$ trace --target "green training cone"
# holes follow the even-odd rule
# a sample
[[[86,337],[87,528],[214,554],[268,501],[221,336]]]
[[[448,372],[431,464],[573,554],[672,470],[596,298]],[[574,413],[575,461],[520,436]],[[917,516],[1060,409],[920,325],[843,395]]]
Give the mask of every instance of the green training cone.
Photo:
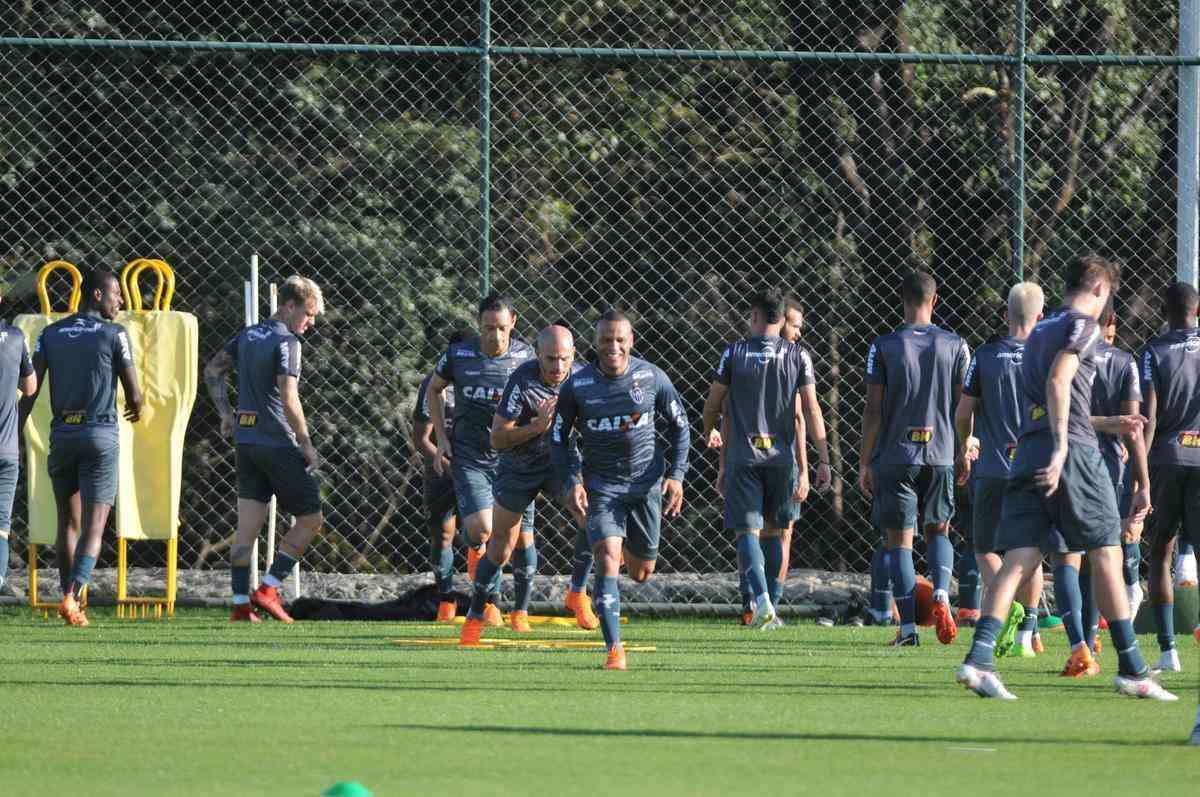
[[[374,797],[372,792],[357,781],[337,782],[321,793],[322,797]]]

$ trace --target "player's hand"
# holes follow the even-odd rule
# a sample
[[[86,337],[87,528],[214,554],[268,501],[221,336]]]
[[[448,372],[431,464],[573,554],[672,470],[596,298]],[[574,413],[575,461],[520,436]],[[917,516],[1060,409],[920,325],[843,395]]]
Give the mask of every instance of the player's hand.
[[[1044,488],[1046,497],[1051,495],[1058,490],[1062,470],[1067,454],[1066,448],[1053,452],[1050,462],[1047,467],[1036,471],[1034,477],[1035,484]]]
[[[1117,416],[1115,419],[1117,426],[1116,436],[1121,436],[1137,434],[1141,435],[1144,425],[1148,422],[1146,418],[1139,414]]]
[[[231,439],[233,438],[234,430],[234,417],[232,414],[222,415],[220,421],[220,434],[222,438]]]
[[[824,493],[829,491],[832,486],[832,472],[829,463],[818,463],[816,470],[816,477],[813,486],[819,493]]]
[[[972,460],[966,452],[959,455],[956,464],[956,484],[959,486],[965,486],[968,482],[972,466]]]
[[[1129,458],[1129,452],[1127,448],[1123,442],[1121,445],[1121,463],[1127,463]]]
[[[709,432],[706,442],[708,448],[713,449],[720,449],[723,444],[722,436],[720,430],[715,428]]]
[[[802,473],[799,477],[797,484],[792,497],[793,502],[798,503],[803,503],[809,495],[811,488],[809,478],[807,473]]]
[[[859,476],[857,484],[861,492],[868,498],[873,498],[875,489],[874,480],[874,475],[869,466],[860,466]]]
[[[972,435],[967,437],[964,451],[964,455],[972,462],[976,461],[979,458],[981,449],[981,441],[976,437]]]
[[[543,433],[549,429],[553,419],[557,401],[557,396],[549,396],[538,402],[537,409],[537,414],[530,423],[538,430],[539,434]]]
[[[124,412],[124,418],[131,423],[137,423],[140,419],[141,404],[127,403]]]
[[[666,479],[663,483],[662,489],[664,501],[663,502],[663,511],[666,516],[671,518],[679,516],[681,512],[683,503],[683,486],[681,481],[674,479]]]
[[[448,440],[444,440],[439,436],[437,447],[437,454],[433,460],[433,467],[436,474],[440,476],[445,476],[449,471],[449,467],[452,456],[451,444]]]
[[[568,511],[576,520],[582,526],[586,526],[586,517],[588,502],[586,490],[583,485],[577,483],[572,486],[565,497],[565,505]]]
[[[310,440],[301,445],[301,452],[305,460],[307,467],[310,471],[319,469],[320,463],[320,458],[316,450]]]
[[[1141,530],[1146,518],[1153,510],[1149,488],[1135,490],[1132,494],[1128,526],[1132,537],[1132,530],[1136,527],[1136,538],[1130,538],[1129,542],[1140,540]]]
[[[725,493],[725,469],[723,461],[718,470],[716,478],[716,488],[720,496],[724,499]]]

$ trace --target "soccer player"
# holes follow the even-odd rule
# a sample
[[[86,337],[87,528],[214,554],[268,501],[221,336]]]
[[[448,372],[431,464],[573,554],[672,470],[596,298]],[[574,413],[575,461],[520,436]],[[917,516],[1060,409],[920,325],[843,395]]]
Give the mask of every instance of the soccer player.
[[[776,625],[776,613],[770,592],[777,595],[782,562],[784,530],[791,524],[792,506],[808,497],[807,464],[802,415],[797,419],[796,407],[801,384],[812,381],[811,362],[801,348],[781,338],[785,312],[783,296],[769,291],[750,297],[750,337],[728,347],[720,360],[704,409],[705,438],[712,439],[728,397],[730,422],[724,486],[726,527],[736,532],[740,573],[744,574],[755,605],[750,625],[759,629]]]
[[[478,645],[484,622],[483,611],[488,599],[489,585],[494,576],[511,558],[513,562],[515,605],[510,620],[513,632],[530,633],[528,613],[533,578],[537,569],[537,555],[533,532],[520,530],[522,516],[540,493],[555,499],[563,493],[562,485],[556,483],[550,460],[548,435],[561,384],[581,367],[574,362],[575,350],[573,336],[563,325],[552,325],[539,332],[536,346],[538,358],[519,366],[509,380],[492,424],[491,443],[501,453],[495,484],[495,505],[493,511],[493,533],[487,544],[487,554],[479,563],[475,575],[471,608],[461,633],[460,643],[465,646]],[[580,515],[575,519],[581,529],[584,519]],[[572,476],[578,472],[577,464],[572,467]]]
[[[609,309],[596,322],[595,345],[598,363],[586,366],[569,378],[560,390],[551,436],[551,454],[557,480],[567,486],[566,504],[574,516],[584,516],[595,559],[596,574],[594,594],[601,609],[600,625],[608,650],[605,669],[626,670],[626,656],[620,637],[620,603],[618,576],[623,552],[628,575],[639,584],[651,578],[657,558],[662,516],[678,517],[683,505],[683,481],[688,465],[690,430],[686,411],[672,383],[661,369],[631,354],[635,338],[629,319],[618,310]],[[582,481],[571,479],[570,435],[577,426],[581,439]],[[657,442],[656,421],[662,421],[667,440],[666,457]]]
[[[455,620],[457,608],[453,592],[454,558],[453,541],[457,528],[455,496],[453,481],[449,474],[449,461],[442,461],[443,471],[440,475],[434,471],[434,462],[439,456],[429,409],[427,387],[433,376],[432,371],[422,381],[418,389],[412,417],[414,446],[423,458],[423,501],[427,514],[427,523],[430,534],[430,560],[439,597],[439,604],[436,619],[438,623],[450,623]],[[453,424],[454,391],[451,387],[443,395],[446,408],[451,417],[447,419],[449,424]],[[454,346],[466,337],[462,331],[454,331],[447,342]]]
[[[510,300],[493,293],[482,299],[478,307],[478,338],[450,345],[439,361],[427,388],[428,404],[437,443],[437,456],[434,460],[434,472],[442,476],[449,461],[460,519],[464,527],[468,552],[468,577],[474,582],[478,562],[493,531],[493,492],[499,455],[491,443],[491,429],[494,415],[509,379],[515,370],[535,356],[531,346],[511,337],[518,317]],[[501,573],[496,570],[490,588],[484,615],[488,625],[503,625],[498,605]],[[454,420],[452,430],[447,421],[444,390],[451,385],[455,387]],[[534,508],[531,502],[523,520],[523,531],[533,533]]]
[[[996,539],[1000,523],[1002,502],[1016,449],[1023,405],[1022,362],[1026,341],[1035,324],[1043,317],[1044,297],[1041,288],[1034,283],[1024,282],[1011,287],[1008,298],[1008,336],[985,343],[973,354],[956,410],[955,421],[960,447],[957,477],[960,484],[973,479],[972,524],[975,557],[984,591],[989,588],[1002,563]],[[1035,655],[1033,638],[1038,616],[1037,609],[1043,587],[1040,566],[1034,575],[1024,583],[1014,605],[1022,608],[1012,616],[1012,624],[1019,624],[1018,645],[1009,646],[1012,653],[1023,656]],[[980,441],[979,457],[973,461],[967,443],[973,432]]]
[[[288,278],[280,289],[278,309],[270,318],[240,331],[206,363],[205,380],[211,398],[221,417],[221,436],[232,436],[236,446],[238,526],[230,553],[233,605],[230,622],[262,622],[253,607],[257,606],[285,625],[294,622],[281,602],[277,591],[323,526],[322,505],[316,473],[321,462],[310,436],[299,393],[302,336],[314,326],[316,317],[325,311],[322,291],[313,280],[296,275]],[[250,569],[253,544],[267,520],[270,500],[274,495],[281,510],[294,516],[293,525],[281,541],[261,585],[250,594]],[[238,392],[236,413],[228,401],[226,374],[231,367],[236,370]]]
[[[953,508],[955,448],[953,415],[969,360],[969,349],[959,336],[933,325],[932,314],[937,298],[935,279],[920,271],[906,275],[900,289],[905,322],[900,328],[876,339],[869,348],[866,371],[867,391],[860,452],[859,487],[870,498],[879,492],[880,516],[890,552],[894,596],[902,621],[897,646],[919,646],[914,603],[915,574],[912,549],[919,499],[924,501],[923,526],[925,530],[934,602],[933,613],[939,641],[950,645],[958,632],[949,608],[949,588],[955,555],[948,534]],[[870,464],[878,452],[878,480]]]
[[[1150,599],[1156,621],[1161,655],[1155,669],[1179,672],[1180,664],[1174,636],[1174,595],[1170,574],[1172,548],[1177,538],[1200,543],[1200,330],[1197,325],[1200,297],[1190,284],[1174,282],[1164,292],[1164,308],[1170,330],[1148,341],[1141,353],[1141,380],[1147,424],[1145,429],[1155,511],[1150,517],[1151,557],[1149,577]]]
[[[86,276],[82,287],[84,309],[43,329],[33,352],[34,390],[20,400],[17,428],[22,428],[37,399],[46,374],[50,375],[51,424],[48,468],[57,507],[56,556],[63,596],[58,612],[68,625],[86,627],[89,622],[77,599],[88,584],[100,550],[104,528],[116,496],[118,472],[118,418],[116,410],[116,386],[119,379],[125,396],[125,420],[137,423],[143,402],[126,329],[113,322],[122,306],[121,282],[113,272],[96,270]]]
[[[1092,383],[1096,372],[1095,349],[1101,333],[1096,323],[1117,283],[1117,267],[1101,257],[1090,255],[1072,260],[1064,277],[1065,307],[1037,324],[1026,342],[1022,365],[1025,400],[1021,431],[1002,507],[1002,521],[995,545],[1005,552],[1000,570],[992,580],[968,656],[955,674],[958,682],[983,697],[1015,699],[995,673],[993,655],[996,637],[1020,584],[1039,566],[1053,530],[1062,536],[1067,550],[1088,550],[1098,595],[1120,663],[1115,685],[1121,694],[1160,700],[1177,699],[1151,678],[1134,635],[1121,573],[1120,528],[1116,500],[1090,419]]]
[[[8,568],[12,509],[19,471],[17,394],[27,397],[35,395],[38,386],[24,334],[16,327],[0,322],[0,589],[5,584]]]

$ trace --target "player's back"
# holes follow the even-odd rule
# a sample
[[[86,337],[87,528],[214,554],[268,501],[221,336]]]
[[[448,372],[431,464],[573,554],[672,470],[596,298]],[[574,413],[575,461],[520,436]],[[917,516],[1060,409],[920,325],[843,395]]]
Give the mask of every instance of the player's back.
[[[33,358],[45,362],[49,377],[52,414],[51,435],[73,436],[95,433],[115,440],[117,433],[116,392],[117,375],[120,368],[133,363],[127,334],[123,327],[107,320],[95,313],[78,313],[46,327],[39,337]]]
[[[984,344],[976,350],[964,381],[963,394],[975,397],[978,402],[975,427],[981,448],[979,459],[972,470],[972,474],[981,478],[1007,478],[1015,452],[1020,426],[1024,396],[1022,374],[1022,361],[1025,347],[1024,342],[1012,337],[1003,337]]]
[[[1092,414],[1099,416],[1116,416],[1121,414],[1121,404],[1125,401],[1142,401],[1136,364],[1133,357],[1128,353],[1102,340],[1097,343],[1095,356],[1096,374],[1092,388]],[[1097,438],[1106,460],[1120,462],[1123,456],[1123,444],[1118,436],[1098,432]]]
[[[1150,340],[1144,348],[1141,357],[1141,379],[1144,392],[1152,390],[1156,396],[1156,426],[1153,442],[1148,455],[1150,463],[1200,466],[1200,328],[1173,329]]]
[[[877,338],[868,352],[867,382],[884,386],[883,422],[878,443],[880,465],[952,465],[954,452],[953,407],[955,389],[961,385],[969,360],[969,354],[965,342],[957,335],[933,325],[906,325]]]
[[[284,413],[278,382],[279,375],[291,375],[299,377],[301,364],[301,348],[299,339],[279,320],[268,319],[241,331],[227,347],[227,351],[235,357],[238,389],[237,423],[235,433],[236,442],[248,445],[286,446],[295,445],[295,437]]]
[[[717,368],[716,379],[727,386],[731,420],[726,461],[732,465],[782,466],[794,464],[795,420],[796,395],[801,384],[811,380],[811,362],[801,348],[776,336],[754,336],[736,342],[727,347]]]
[[[1055,360],[1062,351],[1078,354],[1078,366],[1070,388],[1070,403],[1068,417],[1068,439],[1098,448],[1098,441],[1090,420],[1092,388],[1096,370],[1095,348],[1100,339],[1100,331],[1096,319],[1064,306],[1035,325],[1026,343],[1022,366],[1026,405],[1021,430],[1021,437],[1049,431],[1046,385]]]
[[[17,398],[20,379],[33,371],[24,337],[20,329],[0,322],[0,456],[16,456],[18,452],[17,441]],[[0,580],[4,576],[0,572]]]

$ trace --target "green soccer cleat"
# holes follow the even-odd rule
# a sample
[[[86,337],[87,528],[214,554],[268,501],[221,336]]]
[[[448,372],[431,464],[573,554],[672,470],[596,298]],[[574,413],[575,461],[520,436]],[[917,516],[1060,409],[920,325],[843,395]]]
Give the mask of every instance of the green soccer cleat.
[[[1006,652],[1000,655],[1011,658],[1035,658],[1037,653],[1031,648],[1027,648],[1020,644],[1013,643]]]
[[[1013,602],[1006,620],[996,639],[995,654],[998,657],[1008,656],[1015,644],[1016,635],[1019,625],[1024,621],[1025,611],[1019,602]]]

